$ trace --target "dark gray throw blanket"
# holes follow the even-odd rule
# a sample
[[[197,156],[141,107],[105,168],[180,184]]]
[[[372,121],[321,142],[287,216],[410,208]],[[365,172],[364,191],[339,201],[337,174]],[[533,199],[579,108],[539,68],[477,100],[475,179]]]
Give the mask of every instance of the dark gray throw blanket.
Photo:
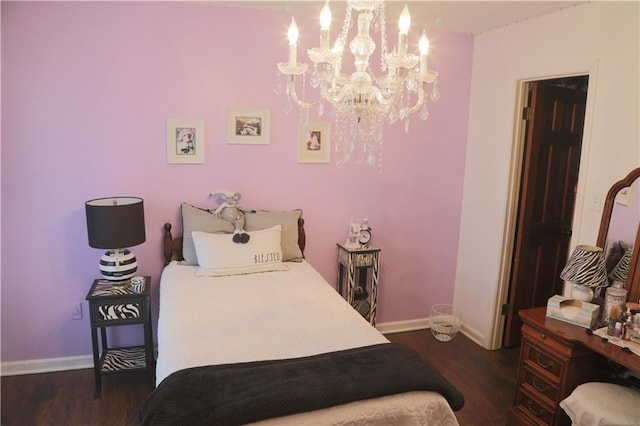
[[[462,408],[464,401],[462,394],[432,366],[416,352],[394,343],[388,343],[299,358],[198,367],[177,371],[166,378],[153,392],[142,408],[139,417],[140,425],[237,425],[282,416],[315,410],[356,401],[411,391],[432,391],[440,393],[448,402],[454,411]]]

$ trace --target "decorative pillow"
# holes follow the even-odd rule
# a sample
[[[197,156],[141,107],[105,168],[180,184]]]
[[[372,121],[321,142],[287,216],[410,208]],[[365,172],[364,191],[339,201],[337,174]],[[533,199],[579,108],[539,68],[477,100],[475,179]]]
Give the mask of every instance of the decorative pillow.
[[[298,220],[302,214],[302,210],[296,210],[280,212],[268,211],[243,210],[245,214],[245,224],[244,229],[249,232],[268,228],[277,225],[281,225],[282,229],[282,249],[283,261],[292,261],[301,262],[303,258],[303,254],[298,244]]]
[[[561,407],[571,419],[574,425],[637,425],[640,418],[640,391],[611,383],[590,382],[578,386],[567,398],[560,402]]]
[[[218,218],[214,214],[207,210],[199,208],[183,202],[181,206],[183,233],[183,254],[184,260],[182,263],[188,265],[198,265],[198,262],[192,238],[192,232],[197,231],[213,233],[232,233],[235,229],[231,222]]]
[[[214,234],[197,231],[191,233],[200,268],[195,275],[201,276],[219,276],[245,274],[261,272],[287,270],[288,268],[282,261],[281,238],[281,226],[279,225],[267,229],[248,233],[250,238],[247,244],[234,243],[231,234]]]

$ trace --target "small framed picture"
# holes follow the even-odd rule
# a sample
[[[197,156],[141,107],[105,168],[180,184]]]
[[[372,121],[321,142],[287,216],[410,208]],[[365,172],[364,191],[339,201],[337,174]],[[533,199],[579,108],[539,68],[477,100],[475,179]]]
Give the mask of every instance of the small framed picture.
[[[254,109],[256,110],[228,110],[228,143],[233,144],[270,144],[270,110]]]
[[[625,187],[618,192],[615,198],[615,202],[618,204],[622,205],[627,206],[631,205],[632,195],[633,194],[632,187]]]
[[[329,123],[310,123],[300,128],[299,132],[298,153],[298,163],[329,163],[330,159],[330,127]]]
[[[204,120],[192,119],[167,119],[167,161],[171,164],[204,164],[205,146]]]

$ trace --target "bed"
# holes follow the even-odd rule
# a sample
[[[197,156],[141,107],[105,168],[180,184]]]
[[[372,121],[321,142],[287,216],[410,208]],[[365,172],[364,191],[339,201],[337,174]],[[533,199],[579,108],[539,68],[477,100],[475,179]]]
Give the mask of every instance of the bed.
[[[140,412],[140,423],[144,425],[173,424],[217,424],[301,425],[356,424],[366,425],[417,424],[458,425],[453,411],[460,409],[464,401],[462,395],[428,363],[414,352],[390,342],[344,300],[304,258],[305,234],[301,212],[245,212],[245,227],[251,238],[248,244],[231,246],[224,240],[231,230],[207,211],[182,203],[183,238],[172,238],[170,224],[165,225],[164,249],[166,265],[161,276],[156,387]],[[281,256],[265,256],[275,264],[258,271],[246,270],[236,261],[251,244],[268,251],[279,245]],[[203,257],[226,257],[224,264]]]

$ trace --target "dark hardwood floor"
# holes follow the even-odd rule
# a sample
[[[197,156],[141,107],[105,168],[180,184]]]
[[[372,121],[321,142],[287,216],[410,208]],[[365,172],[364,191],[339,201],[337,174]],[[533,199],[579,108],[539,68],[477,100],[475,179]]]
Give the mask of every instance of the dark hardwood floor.
[[[465,401],[464,407],[455,413],[461,426],[496,426],[505,424],[507,411],[512,405],[515,394],[517,370],[520,346],[493,351],[485,350],[460,333],[450,342],[445,343],[437,341],[428,329],[410,332],[385,335],[389,340],[409,347],[422,355],[464,395]]]
[[[148,381],[142,373],[118,374],[103,377],[102,398],[94,399],[93,369],[80,370],[7,377],[1,377],[0,410],[0,425],[7,426],[58,425],[73,426],[96,425],[136,425],[138,411],[150,393]],[[436,368],[462,392],[465,398],[464,408],[455,413],[461,426],[479,425],[488,426],[505,424],[506,412],[513,402],[519,347],[514,348],[488,351],[476,345],[463,335],[459,333],[453,341],[446,343],[436,341],[428,330],[386,335],[390,340],[410,347],[426,357]]]

